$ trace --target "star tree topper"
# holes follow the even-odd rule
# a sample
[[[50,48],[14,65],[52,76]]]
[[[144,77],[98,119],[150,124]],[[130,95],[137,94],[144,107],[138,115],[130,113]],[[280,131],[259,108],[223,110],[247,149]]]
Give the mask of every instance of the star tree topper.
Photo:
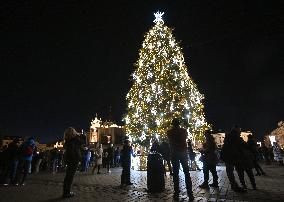
[[[157,23],[162,22],[160,23],[164,23],[164,22],[162,18],[162,14],[163,16],[164,12],[159,12],[159,11],[155,13],[154,12],[155,18],[155,20],[153,22]]]

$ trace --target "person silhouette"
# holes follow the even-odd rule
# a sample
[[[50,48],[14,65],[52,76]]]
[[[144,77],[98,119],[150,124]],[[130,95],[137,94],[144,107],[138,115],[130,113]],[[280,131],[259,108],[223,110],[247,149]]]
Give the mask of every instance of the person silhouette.
[[[217,156],[215,152],[216,148],[216,144],[214,139],[209,130],[206,130],[205,133],[205,143],[203,144],[203,148],[201,149],[201,153],[203,156],[204,157],[203,164],[204,182],[198,187],[206,189],[209,188],[208,182],[209,180],[209,170],[212,174],[213,178],[213,183],[209,185],[212,187],[218,188],[218,177],[216,169],[217,161]]]
[[[67,165],[65,179],[64,177],[63,192],[63,198],[69,198],[74,196],[75,194],[74,193],[70,191],[74,176],[78,167],[79,162],[82,158],[81,151],[83,143],[82,134],[77,132],[73,127],[70,127],[65,130],[64,135],[65,144],[64,145],[65,152],[64,156],[66,165]]]
[[[172,127],[171,129],[167,131],[167,135],[169,142],[171,154],[171,159],[173,167],[173,174],[174,190],[174,194],[173,196],[176,201],[179,197],[179,172],[180,164],[182,165],[185,178],[185,181],[187,192],[188,197],[190,201],[194,201],[194,197],[192,191],[192,184],[190,175],[189,171],[188,160],[187,149],[187,145],[186,140],[188,135],[186,129],[181,128],[180,125],[180,121],[176,118],[175,117],[172,121]]]

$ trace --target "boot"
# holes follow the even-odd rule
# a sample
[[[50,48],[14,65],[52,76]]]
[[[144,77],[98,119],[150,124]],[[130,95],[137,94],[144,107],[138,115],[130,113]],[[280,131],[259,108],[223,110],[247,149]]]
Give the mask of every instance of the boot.
[[[178,192],[174,192],[174,193],[173,197],[174,201],[179,201],[179,193]]]
[[[248,191],[238,186],[232,186],[231,189],[236,192],[243,193],[243,192],[247,192]]]
[[[209,184],[209,186],[214,188],[218,188],[218,182],[214,182],[211,184]]]
[[[65,193],[64,193],[62,197],[65,198],[70,198],[75,196],[74,192],[67,192]]]
[[[194,197],[192,191],[187,191],[187,196],[188,194],[189,201],[193,201],[194,199]]]
[[[208,183],[204,183],[206,182],[202,183],[203,184],[199,185],[199,188],[204,189],[209,189],[209,187]]]

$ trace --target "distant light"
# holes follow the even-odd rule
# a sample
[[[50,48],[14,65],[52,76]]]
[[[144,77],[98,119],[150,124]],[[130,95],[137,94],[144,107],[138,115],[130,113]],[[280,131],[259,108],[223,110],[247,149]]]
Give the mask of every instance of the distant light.
[[[276,139],[275,136],[269,136],[269,139],[271,143],[272,146],[275,141],[276,143]]]
[[[162,20],[162,16],[164,13],[163,11],[162,13],[158,11],[159,12],[154,13],[155,17],[155,20],[153,22],[157,23],[162,22],[160,23],[164,23],[163,18]]]

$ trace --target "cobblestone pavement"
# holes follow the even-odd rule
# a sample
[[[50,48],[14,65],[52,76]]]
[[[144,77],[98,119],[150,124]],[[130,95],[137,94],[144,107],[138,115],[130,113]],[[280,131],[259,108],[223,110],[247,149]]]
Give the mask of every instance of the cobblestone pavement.
[[[105,173],[92,175],[91,173],[76,173],[72,190],[77,194],[73,199],[61,199],[62,189],[62,182],[64,177],[64,173],[51,174],[49,173],[41,173],[28,176],[28,180],[26,185],[17,187],[10,186],[6,187],[0,187],[0,202],[42,202],[71,201],[90,201],[95,202],[100,201],[104,202],[113,201],[120,201],[124,202],[137,201],[173,201],[172,197],[173,193],[173,184],[170,176],[166,175],[166,189],[163,193],[157,194],[148,194],[146,190],[147,184],[145,171],[132,171],[132,181],[134,185],[126,187],[120,187],[120,177],[121,169],[117,168],[110,173]],[[192,182],[195,201],[203,202],[204,201],[254,201],[261,202],[270,201],[284,201],[284,167],[279,167],[275,165],[269,166],[263,166],[267,174],[266,176],[256,176],[256,181],[258,190],[252,190],[247,177],[246,179],[249,189],[247,193],[236,193],[231,190],[226,175],[225,168],[222,166],[217,167],[219,179],[219,189],[204,190],[197,187],[202,183],[203,175],[201,171],[191,171]],[[187,201],[187,199],[183,176],[183,173],[180,173],[181,179],[180,187],[181,185],[180,201]]]

